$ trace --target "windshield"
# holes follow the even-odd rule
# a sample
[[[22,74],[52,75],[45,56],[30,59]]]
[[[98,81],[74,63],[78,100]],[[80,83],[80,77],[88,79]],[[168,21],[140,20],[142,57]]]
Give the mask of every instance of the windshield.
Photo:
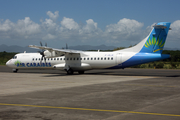
[[[17,56],[14,56],[13,59],[17,59]]]

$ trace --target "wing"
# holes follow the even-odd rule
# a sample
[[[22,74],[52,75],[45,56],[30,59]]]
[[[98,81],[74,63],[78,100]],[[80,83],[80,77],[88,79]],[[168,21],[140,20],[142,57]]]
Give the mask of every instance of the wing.
[[[46,57],[53,57],[62,56],[66,54],[80,54],[84,52],[82,51],[73,50],[67,49],[57,49],[44,46],[29,45],[30,48],[32,48],[46,50],[45,53],[47,50],[50,54],[51,52],[51,56],[46,55]]]

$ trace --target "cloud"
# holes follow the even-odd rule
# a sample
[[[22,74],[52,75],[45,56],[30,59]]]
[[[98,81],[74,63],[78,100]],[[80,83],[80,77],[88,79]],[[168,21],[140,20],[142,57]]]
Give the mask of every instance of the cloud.
[[[143,31],[142,32],[142,28],[144,24],[135,20],[131,19],[124,18],[120,20],[116,23],[118,24],[111,24],[106,26],[106,29],[104,33],[104,36],[107,36],[105,37],[110,39],[106,40],[110,43],[111,42],[117,43],[121,43],[126,41],[126,42],[128,41],[132,43],[133,44],[135,44],[137,42],[138,38],[142,38],[139,36],[141,36]]]
[[[59,42],[64,41],[74,44],[105,44],[123,46],[133,45],[137,43],[141,40],[148,35],[151,30],[154,23],[146,28],[147,29],[143,29],[144,25],[143,23],[137,21],[137,20],[125,18],[121,19],[116,23],[107,25],[104,30],[98,27],[98,23],[96,22],[92,19],[88,19],[85,24],[79,24],[72,18],[63,17],[62,20],[58,21],[59,16],[59,12],[57,11],[53,12],[49,11],[45,14],[47,14],[49,18],[42,19],[40,23],[36,23],[29,18],[31,17],[26,17],[23,19],[19,20],[16,22],[12,22],[8,19],[4,20],[0,20],[0,40],[4,42],[4,41],[8,40],[21,41],[25,43],[28,41],[31,42],[32,40],[38,42],[42,40],[47,40],[55,43]],[[173,22],[171,26],[173,30],[169,32],[169,37],[167,37],[177,41],[180,37],[178,35],[180,31],[180,20],[176,20],[178,21]]]
[[[6,32],[10,30],[11,30],[11,29],[13,25],[13,24],[10,20],[6,19],[8,20],[4,20],[6,21],[3,23],[0,22],[0,31],[2,32]],[[3,20],[2,19],[2,21],[3,21]]]
[[[14,25],[14,30],[19,34],[26,35],[30,35],[35,34],[39,32],[40,32],[40,25],[36,23],[35,24],[32,20],[31,21],[29,17],[25,17],[25,19],[23,20],[18,20],[17,24]]]
[[[63,28],[62,29],[74,30],[78,30],[79,28],[78,22],[77,24],[73,19],[64,17],[62,21],[61,20],[61,24]]]
[[[48,33],[48,34],[43,37],[42,39],[45,40],[49,40],[56,39],[58,37],[54,35]]]
[[[67,18],[65,16],[61,22],[61,25],[60,30],[58,35],[61,35],[58,37],[63,37],[65,39],[69,39],[71,41],[81,42],[85,42],[89,40],[91,40],[91,42],[95,40],[96,39],[97,41],[97,37],[101,36],[102,32],[100,28],[99,29],[96,22],[95,22],[91,19],[86,20],[86,24],[84,25],[80,25],[71,18]]]
[[[153,28],[153,26],[157,24],[158,23],[153,23],[153,24],[147,27],[146,28],[146,32],[149,33],[150,33]]]
[[[140,30],[143,26],[143,23],[138,22],[138,21],[125,18],[124,18],[120,20],[119,21],[117,24],[111,24],[106,26],[106,32],[110,33],[115,32],[119,32],[121,34],[129,34],[138,33],[136,32],[139,28]]]
[[[31,20],[30,19],[29,17],[25,17],[25,19],[19,20],[18,19],[17,23],[14,23],[9,20],[8,19],[3,22],[0,23],[0,34],[3,38],[16,39],[24,39],[33,38],[31,37],[35,36],[41,32],[40,25],[36,23]]]
[[[59,11],[55,11],[54,14],[50,11],[48,11],[47,14],[50,18],[51,19],[54,21],[56,21],[59,16]]]
[[[179,41],[180,37],[179,35],[180,31],[180,20],[177,20],[173,22],[170,27],[173,29],[169,31],[169,34],[168,38],[174,41]]]
[[[86,24],[83,26],[82,27],[79,31],[79,35],[81,36],[83,42],[87,41],[92,38],[93,40],[91,40],[92,42],[94,39],[95,42],[100,40],[101,38],[102,40],[102,36],[103,32],[99,27],[98,29],[98,24],[97,23],[92,20],[94,19],[88,19],[87,21],[86,19]]]
[[[49,33],[53,34],[54,33],[59,29],[59,25],[52,20],[50,19],[45,19],[45,21],[40,22],[43,23],[39,26],[41,26],[41,31],[44,31],[47,35]]]
[[[84,33],[82,32],[89,33],[96,31],[98,28],[97,27],[97,23],[95,22],[91,19],[87,20],[86,21],[87,24],[83,27],[81,32]]]

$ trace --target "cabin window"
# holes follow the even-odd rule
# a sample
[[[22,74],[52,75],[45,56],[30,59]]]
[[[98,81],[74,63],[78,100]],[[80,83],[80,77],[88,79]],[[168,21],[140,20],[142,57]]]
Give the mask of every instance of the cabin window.
[[[69,58],[66,59],[69,60]]]
[[[96,58],[93,59],[96,60]]]
[[[32,60],[34,61],[34,57]]]
[[[37,62],[37,57],[36,60]]]
[[[111,57],[111,60],[113,60],[113,57]]]
[[[86,58],[83,59],[86,60]]]
[[[89,58],[86,59],[89,60]]]
[[[106,57],[103,59],[106,60]]]
[[[65,58],[64,59],[65,61]]]
[[[93,58],[90,59],[93,60]]]
[[[103,58],[100,59],[103,60]]]
[[[82,60],[82,58],[79,59]]]
[[[96,59],[99,60],[99,58]]]
[[[56,59],[59,60],[59,58]]]
[[[79,58],[76,59],[79,60]]]
[[[75,58],[74,59],[75,61]]]
[[[56,58],[53,59],[56,60]]]
[[[109,56],[108,59],[109,60],[110,60]]]

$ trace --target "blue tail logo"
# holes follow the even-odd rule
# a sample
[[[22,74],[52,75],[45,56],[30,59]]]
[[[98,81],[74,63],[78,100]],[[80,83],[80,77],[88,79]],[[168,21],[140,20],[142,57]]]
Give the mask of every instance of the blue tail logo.
[[[162,53],[165,43],[168,32],[169,31],[170,23],[165,22],[161,22],[154,26],[154,28],[148,37],[143,47],[140,52],[153,53]]]
[[[161,39],[159,38],[156,39],[154,36],[151,40],[149,37],[149,40],[147,40],[144,46],[148,49],[152,50],[152,48],[154,53],[160,51],[161,49],[162,51],[165,43],[165,40],[164,42],[162,37]],[[154,45],[155,47],[157,49],[154,49]]]

